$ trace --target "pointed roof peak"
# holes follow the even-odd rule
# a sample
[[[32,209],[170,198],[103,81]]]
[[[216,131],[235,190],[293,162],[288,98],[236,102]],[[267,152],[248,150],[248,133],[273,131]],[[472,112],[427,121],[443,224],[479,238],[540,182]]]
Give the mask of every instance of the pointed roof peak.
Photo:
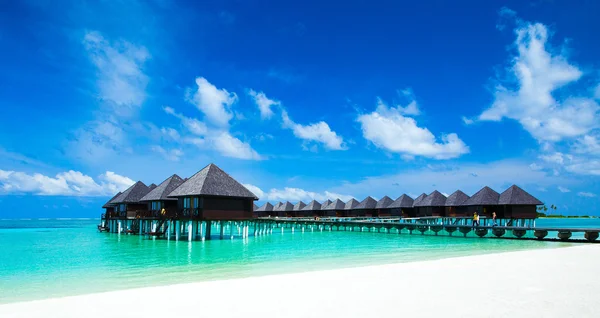
[[[276,208],[274,208],[274,211],[292,211],[294,206],[288,201],[285,201],[287,202],[281,204]]]
[[[304,202],[300,201],[293,206],[293,211],[299,211],[303,209],[303,208],[307,206],[306,205]]]
[[[543,203],[539,200],[521,188],[515,185],[513,185],[500,194],[498,204],[503,205],[542,205]]]
[[[500,194],[494,190],[487,186],[484,187],[468,199],[462,205],[468,206],[485,205],[497,205],[499,201]]]
[[[369,196],[362,201],[354,208],[360,210],[369,209],[375,209],[377,204],[377,201],[370,196]]]
[[[185,181],[176,174],[174,174],[169,177],[140,199],[140,201],[155,201],[174,200],[178,200],[175,198],[169,197],[170,194],[182,184]]]
[[[345,203],[344,210],[349,210],[356,209],[354,208],[360,204],[357,200],[356,200],[353,198],[351,199]]]
[[[258,211],[265,211],[265,212],[269,211],[273,211],[273,205],[270,203],[268,202],[266,203],[262,206],[255,210]]]
[[[449,196],[447,198],[445,206],[458,206],[462,205],[465,201],[469,199],[469,198],[470,197],[460,190],[457,190]]]
[[[425,193],[423,193],[420,195],[415,199],[414,199],[413,203],[413,207],[418,206],[421,202],[423,200],[427,197],[427,194]]]
[[[315,200],[312,200],[309,204],[305,206],[302,210],[306,211],[310,211],[321,210],[321,208],[322,204]]]
[[[211,163],[184,182],[169,195],[169,197],[194,196],[216,196],[233,197],[258,199],[253,193],[213,163]]]
[[[111,203],[117,203],[115,204],[124,203],[138,203],[141,198],[147,194],[151,190],[142,182],[137,180],[137,182],[124,191],[123,193],[114,199]]]
[[[331,203],[324,208],[321,209],[325,210],[343,210],[345,205],[340,199],[337,199]]]
[[[389,207],[394,201],[390,198],[387,196],[385,196],[378,201],[377,200],[376,208],[379,209],[384,209]]]
[[[326,207],[332,203],[332,201],[328,199],[322,203],[321,206],[321,210],[325,210]]]
[[[433,191],[433,192],[420,201],[418,206],[434,206],[438,207],[441,206],[445,206],[446,200],[447,198],[443,194],[436,190]]]
[[[413,205],[414,200],[409,196],[405,194],[402,194],[401,196],[396,199],[393,203],[388,206],[388,208],[411,208]]]

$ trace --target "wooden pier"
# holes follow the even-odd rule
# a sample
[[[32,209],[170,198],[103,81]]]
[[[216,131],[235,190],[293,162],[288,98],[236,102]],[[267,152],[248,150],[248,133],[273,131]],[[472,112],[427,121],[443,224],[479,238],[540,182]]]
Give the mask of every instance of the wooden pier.
[[[369,196],[361,202],[352,199],[345,203],[338,199],[332,201],[303,203],[280,202],[274,205],[267,202],[261,207],[256,207],[254,203],[258,198],[250,191],[214,164],[210,164],[189,178],[183,179],[176,175],[172,175],[157,186],[152,184],[149,188],[140,180],[124,191],[118,193],[103,206],[106,210],[98,227],[99,232],[139,235],[170,240],[208,240],[217,236],[221,239],[245,238],[269,234],[275,231],[343,231],[372,232],[503,239],[541,240],[571,242],[598,242],[600,229],[544,228],[535,226],[536,207],[543,203],[515,185],[499,193],[486,186],[470,197],[459,190],[447,197],[438,191],[421,195],[414,200],[405,194],[394,200],[386,196],[377,201]],[[474,217],[482,222],[474,227],[471,221]]]

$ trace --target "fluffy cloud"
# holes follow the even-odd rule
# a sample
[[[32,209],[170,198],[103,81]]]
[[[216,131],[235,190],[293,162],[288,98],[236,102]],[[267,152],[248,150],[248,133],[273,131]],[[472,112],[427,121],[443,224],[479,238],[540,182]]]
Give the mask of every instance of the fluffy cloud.
[[[600,107],[592,97],[578,97],[571,94],[560,100],[553,95],[559,89],[575,82],[581,78],[582,72],[575,66],[569,63],[566,56],[551,52],[548,48],[549,33],[545,25],[538,23],[523,23],[515,31],[517,37],[515,44],[517,51],[512,64],[506,69],[510,76],[507,86],[500,84],[496,87],[495,100],[492,105],[479,116],[479,120],[498,121],[507,118],[516,120],[537,140],[554,142],[583,135],[598,127],[600,123]],[[515,88],[511,83],[517,83]]]
[[[162,147],[157,145],[154,145],[150,147],[152,151],[161,155],[166,159],[172,161],[179,161],[181,156],[184,154],[182,150],[174,148],[175,149],[170,149],[168,150]]]
[[[463,141],[454,133],[441,136],[441,142],[437,142],[435,136],[426,128],[418,127],[414,118],[404,116],[406,110],[397,108],[390,108],[380,100],[376,110],[372,113],[360,115],[357,120],[361,124],[363,137],[370,141],[378,147],[392,152],[410,156],[421,156],[438,159],[447,159],[459,157],[461,155],[469,152],[469,149]]]
[[[203,136],[207,134],[208,130],[207,126],[202,122],[194,118],[187,117],[181,114],[176,112],[172,107],[166,106],[162,108],[166,113],[172,115],[177,118],[181,120],[182,125],[190,132],[195,135]]]
[[[244,184],[245,187],[258,196],[261,201],[293,201],[291,202],[302,201],[308,203],[309,201],[316,200],[320,202],[327,200],[327,199],[332,200],[339,199],[345,202],[353,198],[352,196],[325,191],[321,193],[307,191],[303,189],[286,187],[282,189],[272,189],[267,192],[265,192],[258,187],[250,184]]]
[[[233,158],[249,160],[260,160],[263,158],[247,143],[243,142],[237,138],[232,136],[230,133],[224,131],[217,134],[210,136],[210,140],[213,146],[218,152],[224,156]]]
[[[248,91],[248,95],[252,97],[259,109],[262,119],[270,119],[274,114],[271,108],[273,106],[280,105],[279,101],[269,99],[263,92],[257,92],[251,89]]]
[[[596,197],[596,194],[589,192],[580,192],[579,191],[578,196],[583,197],[587,197],[589,198]]]
[[[346,150],[347,148],[342,138],[332,131],[328,124],[323,121],[307,125],[296,124],[289,116],[285,110],[282,111],[283,127],[286,128],[291,129],[296,137],[309,142],[312,141],[321,143],[326,148],[330,150]]]
[[[560,192],[565,193],[571,192],[571,190],[565,187],[559,186],[557,187]]]
[[[108,171],[104,174],[99,176],[97,182],[92,178],[77,171],[72,170],[60,173],[53,177],[48,176],[38,173],[30,174],[22,172],[0,170],[0,193],[9,194],[18,194],[29,193],[37,195],[76,196],[106,196],[113,195],[119,191],[123,191],[134,183],[134,181],[126,177]]]
[[[144,101],[146,97],[145,90],[149,80],[143,71],[143,65],[150,57],[150,55],[145,47],[141,46],[137,46],[127,41],[118,41],[112,43],[104,38],[99,32],[92,31],[85,34],[83,41],[84,46],[97,69],[97,80],[99,91],[99,95],[102,100],[110,102],[117,112],[122,113],[126,113],[131,110],[127,108],[139,107]]]
[[[182,125],[194,136],[185,136],[181,138],[181,142],[187,144],[191,144],[201,149],[211,149],[215,150],[222,155],[226,157],[249,160],[259,160],[263,159],[249,144],[231,135],[228,130],[220,128],[210,128],[202,122],[196,119],[187,117],[178,113],[172,108],[167,106],[163,108],[165,112],[172,115],[181,120]],[[174,159],[174,153],[169,153],[161,148],[156,148],[155,151],[166,155]]]
[[[600,159],[593,157],[589,157],[576,155],[566,154],[558,152],[549,153],[538,157],[551,165],[555,169],[563,169],[574,174],[585,175],[593,175],[600,176]]]
[[[190,101],[205,115],[207,121],[219,127],[228,127],[229,121],[233,118],[233,114],[230,109],[231,107],[238,99],[236,93],[230,93],[224,89],[219,89],[202,77],[198,77],[196,80],[197,89]]]
[[[489,186],[500,193],[514,183],[535,195],[535,190],[541,187],[555,187],[559,185],[568,186],[576,181],[565,176],[558,176],[550,175],[543,171],[532,170],[529,166],[529,162],[513,160],[503,160],[489,163],[478,163],[440,164],[420,169],[407,169],[398,173],[381,176],[368,177],[360,181],[352,183],[345,183],[329,190],[339,193],[351,193],[357,196],[373,195],[382,197],[387,195],[393,198],[397,197],[403,193],[412,193],[418,195],[423,192],[430,193],[435,190],[447,193],[452,193],[459,189],[470,195],[474,194],[484,186]]]

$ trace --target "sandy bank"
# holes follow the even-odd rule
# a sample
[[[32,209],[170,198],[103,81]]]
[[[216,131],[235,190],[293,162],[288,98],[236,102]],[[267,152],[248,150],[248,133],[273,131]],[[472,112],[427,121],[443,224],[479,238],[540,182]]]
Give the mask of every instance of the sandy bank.
[[[78,317],[239,317],[393,317],[405,316],[416,317],[596,317],[600,312],[600,304],[597,300],[600,290],[600,245],[581,245],[576,247],[515,252],[420,262],[314,272],[196,283],[129,290],[4,305],[0,305],[0,317]]]

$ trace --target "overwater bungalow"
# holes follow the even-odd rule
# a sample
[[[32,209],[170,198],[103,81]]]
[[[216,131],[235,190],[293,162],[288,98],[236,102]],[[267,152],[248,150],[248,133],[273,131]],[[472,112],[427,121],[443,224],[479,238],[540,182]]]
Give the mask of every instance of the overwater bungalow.
[[[304,216],[302,209],[307,206],[306,205],[304,202],[300,201],[293,206],[292,212],[292,216],[295,217],[300,217]]]
[[[292,205],[289,201],[285,201],[287,202],[282,203],[276,208],[274,208],[273,212],[275,212],[275,216],[282,217],[290,217],[293,209],[293,203]]]
[[[499,213],[499,205],[498,207],[499,198],[500,194],[487,186],[485,186],[480,190],[464,202],[463,205],[467,210],[468,215],[471,216],[476,212],[481,216],[491,218],[493,212]]]
[[[325,208],[332,203],[332,201],[328,199],[322,203],[321,206],[321,210],[319,211],[318,212],[317,216],[325,216],[326,214]]]
[[[427,196],[425,193],[423,193],[417,197],[413,202],[413,206],[415,215],[415,217],[426,216],[424,215],[420,215],[419,212],[420,212],[418,208],[421,203]]]
[[[162,182],[159,186],[155,186],[154,189],[149,192],[143,197],[139,201],[147,203],[147,209],[148,213],[142,217],[156,218],[168,216],[169,217],[175,216],[177,212],[177,198],[168,197],[168,195],[185,181],[176,174],[174,174]],[[164,208],[166,212],[166,216],[161,216],[161,210]]]
[[[448,198],[438,191],[436,190],[428,195],[416,205],[417,209],[417,215],[422,216],[444,216],[445,207],[446,199]]]
[[[118,193],[105,203],[105,204],[101,207],[105,209],[105,217],[109,217],[108,218],[116,216],[115,211],[115,207],[116,205],[117,204],[112,202],[123,192],[118,192]]]
[[[387,208],[395,201],[388,197],[389,196],[385,196],[379,200],[376,205],[377,215],[380,217],[387,217],[391,216],[391,209]]]
[[[325,211],[324,216],[329,217],[333,217],[344,214],[343,213],[344,208],[345,204],[339,199],[337,199],[321,210]]]
[[[255,211],[255,215],[258,217],[269,217],[274,216],[273,211],[274,207],[271,203],[267,202],[266,203],[257,209]]]
[[[445,204],[446,208],[445,209],[445,216],[450,217],[464,217],[468,216],[468,209],[463,205],[469,198],[469,196],[460,190],[458,190],[448,196]]]
[[[253,204],[258,198],[253,193],[214,164],[210,164],[188,179],[167,196],[177,198],[179,213],[177,217],[185,219],[216,220],[245,220],[253,218]]]
[[[414,201],[409,195],[403,194],[388,206],[390,210],[391,216],[396,217],[400,217],[404,218],[411,217],[416,217],[416,212],[413,206]]]
[[[377,216],[377,211],[376,209],[377,201],[370,196],[366,198],[357,205],[353,210],[353,215],[358,216],[363,216],[370,217]]]
[[[153,183],[149,186],[147,187],[151,190],[154,190],[157,186],[157,185]]]
[[[346,202],[344,206],[344,210],[342,211],[342,215],[339,216],[346,217],[350,217],[355,216],[353,213],[355,207],[359,205],[359,202],[353,198]]]
[[[282,204],[283,206],[283,202],[279,202],[277,203],[273,206],[273,210],[272,211],[274,212],[278,211],[281,206]],[[277,215],[276,214],[275,212],[274,215],[273,216]]]
[[[302,214],[302,215],[306,217],[313,217],[318,215],[321,210],[321,205],[322,204],[315,200],[313,200],[301,210]]]
[[[516,185],[513,185],[499,195],[498,205],[500,206],[497,213],[498,218],[507,219],[535,219],[537,216],[537,206],[543,204],[542,202]]]
[[[127,189],[116,198],[112,202],[116,203],[115,210],[118,214],[119,218],[124,219],[135,219],[138,214],[143,213],[147,210],[147,206],[145,202],[140,202],[140,199],[150,192],[150,190],[143,182],[139,181]]]

